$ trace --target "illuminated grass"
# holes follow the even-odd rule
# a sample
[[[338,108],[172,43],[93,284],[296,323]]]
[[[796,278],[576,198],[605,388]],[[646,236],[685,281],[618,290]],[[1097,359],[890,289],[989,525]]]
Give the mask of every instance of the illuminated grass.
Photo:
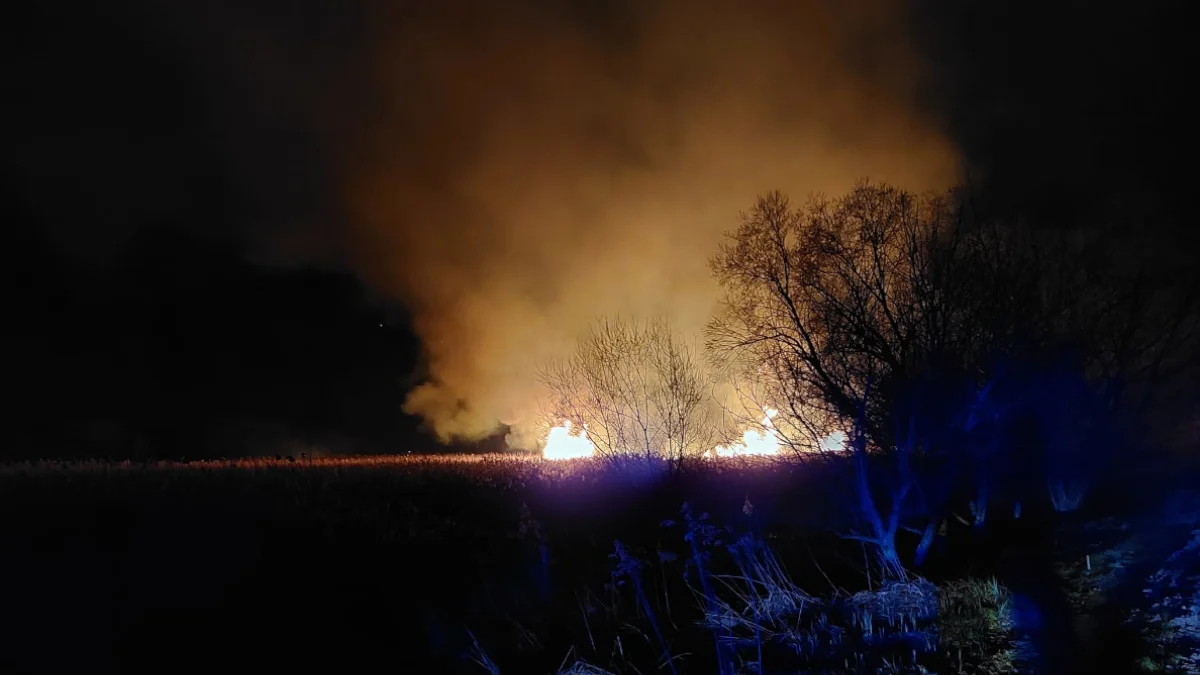
[[[303,458],[284,458],[266,457],[206,460],[188,462],[162,461],[145,462],[92,460],[72,461],[48,460],[0,464],[0,476],[15,476],[63,473],[193,472],[254,471],[280,470],[293,471],[331,471],[351,469],[364,469],[413,473],[431,472],[445,475],[525,477],[536,476],[549,479],[608,473],[613,470],[632,467],[667,470],[669,465],[664,461],[630,460],[627,467],[615,466],[611,461],[589,458],[548,460],[535,453],[492,454],[382,455]],[[707,458],[690,466],[693,471],[714,474],[751,470],[756,471],[793,467],[803,461],[776,457],[741,456],[737,457]]]

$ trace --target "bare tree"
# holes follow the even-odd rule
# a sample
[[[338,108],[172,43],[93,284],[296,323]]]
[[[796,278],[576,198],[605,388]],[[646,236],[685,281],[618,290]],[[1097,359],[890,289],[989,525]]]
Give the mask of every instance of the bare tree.
[[[1121,273],[1104,254],[1112,249],[1104,238],[1077,232],[1052,232],[979,218],[957,193],[919,197],[890,186],[863,183],[839,199],[815,198],[797,209],[778,191],[761,197],[712,259],[712,268],[725,293],[722,311],[708,327],[710,352],[760,379],[756,399],[787,414],[777,425],[803,429],[836,419],[857,430],[850,448],[861,458],[856,501],[886,562],[894,555],[894,536],[906,511],[926,519],[921,545],[927,546],[960,481],[974,486],[970,502],[977,524],[982,524],[996,479],[1005,467],[1007,428],[1020,415],[1071,409],[1071,422],[1044,420],[1042,444],[1067,457],[1088,445],[1085,430],[1105,421],[1099,409],[1082,399],[1103,391],[1109,413],[1139,372],[1160,372],[1194,333],[1193,296],[1164,284],[1137,283],[1148,275],[1136,265]],[[1038,390],[1047,369],[1065,364],[1088,386],[1057,391],[1081,397],[1077,404],[1049,406]],[[882,451],[895,459],[889,476],[866,482],[867,451]],[[871,493],[874,485],[886,485],[891,499],[880,503]],[[1050,476],[1052,495],[1062,497],[1061,478]],[[1059,503],[1077,501],[1073,493]]]
[[[699,457],[721,441],[711,393],[714,381],[694,349],[681,339],[663,319],[640,321],[620,318],[598,322],[569,357],[548,365],[541,371],[541,381],[553,395],[545,416],[550,424],[560,424],[564,419],[585,427],[599,457],[612,459],[631,456],[666,459],[679,468],[688,458]]]
[[[923,351],[947,349],[949,341],[963,337],[952,334],[955,285],[939,282],[954,270],[943,264],[958,241],[944,238],[953,214],[940,199],[921,200],[898,189],[863,184],[841,200],[816,199],[796,210],[780,192],[763,196],[712,260],[713,271],[725,292],[723,312],[709,325],[708,346],[715,355],[744,360],[756,366],[770,405],[786,412],[793,428],[809,428],[836,419],[855,429],[850,447],[857,456],[856,509],[868,525],[869,534],[855,535],[878,544],[884,564],[896,567],[895,536],[903,509],[913,490],[907,453],[917,450],[916,427],[909,426],[899,436],[891,423],[897,387],[922,367]],[[899,481],[893,481],[889,510],[880,512],[867,477],[866,454],[871,447],[897,451]]]
[[[716,355],[747,356],[770,385],[777,406],[801,418],[806,410],[828,413],[842,419],[856,419],[865,403],[867,435],[877,443],[886,435],[879,408],[866,399],[866,390],[873,383],[877,401],[885,379],[907,368],[912,346],[923,332],[938,340],[942,326],[930,325],[942,303],[922,285],[933,285],[920,267],[929,264],[921,255],[937,225],[937,210],[921,214],[917,200],[903,191],[863,185],[842,201],[814,200],[802,209],[793,209],[785,196],[775,193],[762,197],[712,261],[715,274],[725,291],[724,311],[710,324],[708,345]]]

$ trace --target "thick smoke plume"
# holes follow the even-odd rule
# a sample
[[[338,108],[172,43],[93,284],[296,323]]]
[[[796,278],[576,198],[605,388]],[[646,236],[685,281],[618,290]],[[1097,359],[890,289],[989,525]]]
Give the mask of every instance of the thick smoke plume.
[[[390,14],[373,17],[368,77],[378,95],[354,140],[343,148],[340,165],[354,225],[346,244],[351,261],[370,282],[410,303],[427,352],[429,380],[406,403],[444,437],[477,438],[494,432],[501,421],[524,428],[538,408],[537,365],[565,352],[599,314],[667,315],[683,331],[698,331],[712,311],[717,292],[707,264],[716,244],[758,194],[778,187],[801,199],[810,192],[840,193],[864,176],[917,190],[942,188],[955,179],[956,153],[916,106],[923,70],[906,38],[905,17],[898,3],[688,1],[396,3]],[[513,444],[529,445],[529,436],[516,433]]]

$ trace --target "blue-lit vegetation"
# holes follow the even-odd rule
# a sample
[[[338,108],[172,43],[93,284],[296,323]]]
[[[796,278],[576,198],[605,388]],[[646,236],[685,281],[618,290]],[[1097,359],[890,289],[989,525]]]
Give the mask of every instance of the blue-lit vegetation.
[[[1196,642],[1197,539],[1200,505],[1182,477],[1159,488],[1170,502],[1149,498],[1134,506],[1115,488],[1098,481],[1078,511],[1058,514],[1045,494],[1029,500],[1020,519],[996,508],[980,530],[966,512],[953,509],[936,531],[924,566],[915,569],[914,556],[925,530],[898,528],[894,569],[872,542],[852,537],[862,524],[843,496],[857,469],[851,458],[785,461],[763,458],[703,463],[681,474],[663,465],[635,472],[591,461],[559,462],[501,457],[222,462],[182,465],[10,465],[0,472],[0,502],[10,519],[4,533],[9,573],[8,607],[24,610],[9,656],[50,640],[50,628],[104,634],[112,615],[68,612],[83,591],[119,608],[125,638],[182,651],[199,629],[174,607],[202,611],[220,626],[199,635],[221,638],[199,660],[268,641],[305,640],[303,650],[288,646],[265,663],[338,665],[354,671],[382,658],[438,664],[438,673],[693,673],[1062,672],[1063,662],[1086,668],[1097,658],[1143,662],[1148,670],[1186,663]],[[44,568],[45,555],[21,554],[20,538],[40,541],[42,550],[72,551],[69,567]],[[36,518],[17,518],[18,504],[45,504]],[[871,457],[866,467],[887,476],[891,460]]]

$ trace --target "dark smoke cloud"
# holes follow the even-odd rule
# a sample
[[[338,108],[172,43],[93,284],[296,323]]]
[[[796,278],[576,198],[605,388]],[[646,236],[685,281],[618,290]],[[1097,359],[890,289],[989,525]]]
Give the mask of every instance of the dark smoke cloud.
[[[668,313],[681,330],[697,330],[712,309],[715,293],[706,262],[719,238],[761,191],[781,187],[802,198],[808,192],[840,192],[865,175],[916,189],[940,188],[955,179],[956,153],[913,105],[923,71],[905,37],[903,9],[894,3],[855,4],[856,10],[841,9],[838,3],[666,1],[617,4],[509,3],[446,3],[395,13],[377,22],[371,72],[379,96],[369,122],[343,156],[344,184],[354,213],[350,257],[375,285],[395,292],[413,307],[429,361],[430,382],[412,394],[408,405],[444,436],[478,437],[494,431],[498,421],[527,422],[537,400],[536,365],[562,351],[600,313]]]

